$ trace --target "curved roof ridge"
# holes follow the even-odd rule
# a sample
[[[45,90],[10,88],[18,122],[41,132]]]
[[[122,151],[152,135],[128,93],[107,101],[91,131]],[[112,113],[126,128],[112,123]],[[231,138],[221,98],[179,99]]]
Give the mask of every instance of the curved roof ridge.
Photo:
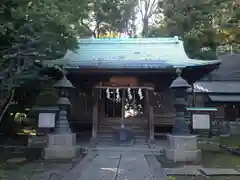
[[[171,67],[176,68],[183,68],[191,66],[199,66],[211,64],[217,64],[221,61],[206,61],[195,59],[190,59],[187,55],[184,48],[183,41],[179,40],[178,37],[172,37],[170,38],[120,38],[92,39],[80,39],[80,45],[78,49],[74,51],[68,51],[65,55],[61,60],[56,63],[60,64],[64,64],[71,68],[86,68],[90,67],[99,68],[119,68],[117,69],[126,68],[153,68],[155,69]]]
[[[179,43],[181,40],[176,36],[174,37],[170,37],[152,38],[120,38],[122,37],[116,38],[90,38],[78,39],[78,43],[81,44],[89,44],[87,43],[94,44],[132,44],[130,43],[138,44],[142,44],[167,43]]]
[[[233,54],[226,53],[228,54],[221,55],[219,56],[219,60],[221,60],[221,64],[218,69],[212,72],[211,75],[210,74],[212,80],[240,80],[240,62],[239,64],[240,58],[240,54],[238,53],[231,53]]]

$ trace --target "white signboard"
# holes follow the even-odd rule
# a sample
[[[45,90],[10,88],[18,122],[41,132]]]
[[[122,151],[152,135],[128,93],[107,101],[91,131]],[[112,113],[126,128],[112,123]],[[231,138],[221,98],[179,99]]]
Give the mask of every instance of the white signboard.
[[[43,128],[51,128],[55,127],[55,118],[56,114],[54,113],[39,113],[38,122],[38,127]]]
[[[194,129],[200,129],[198,130],[202,129],[209,130],[210,128],[210,118],[209,114],[193,114],[192,121],[193,130]]]

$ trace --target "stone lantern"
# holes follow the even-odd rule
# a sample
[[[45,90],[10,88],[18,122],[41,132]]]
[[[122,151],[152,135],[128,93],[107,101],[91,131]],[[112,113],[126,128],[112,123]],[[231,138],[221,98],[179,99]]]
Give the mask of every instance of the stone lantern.
[[[172,83],[170,86],[170,87],[174,92],[175,100],[174,107],[175,105],[176,114],[175,123],[174,121],[172,132],[173,135],[186,135],[190,134],[189,129],[189,127],[184,117],[185,112],[187,103],[186,98],[187,100],[187,89],[191,87],[186,80],[184,80],[181,76],[181,70],[177,69],[177,71],[176,69],[177,77]]]
[[[167,134],[168,146],[165,150],[165,155],[167,159],[176,162],[183,162],[194,161],[198,160],[201,154],[201,152],[197,147],[197,138],[195,135],[191,135],[189,129],[189,127],[186,121],[184,116],[186,108],[187,102],[187,89],[191,87],[181,76],[181,69],[176,69],[177,77],[172,83],[170,87],[174,91],[175,99],[175,106],[176,114],[175,121],[173,125],[172,133],[168,135]]]
[[[70,130],[69,123],[67,118],[67,114],[69,107],[71,104],[68,98],[68,90],[74,88],[74,87],[71,82],[67,79],[65,75],[64,75],[61,80],[56,83],[53,87],[59,90],[59,96],[60,96],[56,103],[60,109],[59,118],[56,122],[56,126],[55,127],[54,132],[60,134],[71,133],[71,128]]]
[[[76,138],[76,134],[72,133],[71,128],[70,130],[69,123],[67,117],[67,111],[71,103],[70,102],[68,98],[68,90],[72,88],[74,88],[72,84],[67,78],[64,74],[61,80],[56,83],[53,87],[59,89],[59,98],[57,102],[56,102],[59,107],[59,116],[56,121],[56,124],[54,129],[54,133],[48,135],[48,144],[46,148],[45,149],[45,159],[69,159],[73,158],[77,155]]]

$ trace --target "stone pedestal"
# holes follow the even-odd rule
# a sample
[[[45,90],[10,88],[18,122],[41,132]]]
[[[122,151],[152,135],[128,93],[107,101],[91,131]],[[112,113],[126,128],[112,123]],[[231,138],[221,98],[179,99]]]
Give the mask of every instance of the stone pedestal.
[[[198,149],[197,141],[197,137],[193,135],[169,135],[171,134],[167,135],[168,143],[168,147],[165,149],[164,150],[165,156],[168,160],[176,162],[192,162],[200,160],[201,156],[201,150]]]
[[[49,134],[48,137],[47,146],[44,150],[44,158],[47,159],[70,159],[76,157],[78,152],[78,149],[76,145],[76,134],[72,133],[67,133],[69,134]]]

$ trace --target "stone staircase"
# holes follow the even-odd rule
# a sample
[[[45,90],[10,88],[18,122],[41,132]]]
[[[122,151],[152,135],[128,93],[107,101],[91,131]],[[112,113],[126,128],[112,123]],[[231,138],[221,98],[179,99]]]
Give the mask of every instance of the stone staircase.
[[[116,130],[121,128],[120,125],[120,123],[113,122],[110,122],[106,123],[100,123],[98,129],[98,138],[99,142],[113,142],[114,140],[114,136],[116,132]],[[140,144],[147,144],[148,134],[148,125],[145,121],[141,123],[137,123],[131,124],[129,123],[125,124],[125,128],[127,129],[131,129],[132,132],[135,140],[134,141],[135,143]]]

